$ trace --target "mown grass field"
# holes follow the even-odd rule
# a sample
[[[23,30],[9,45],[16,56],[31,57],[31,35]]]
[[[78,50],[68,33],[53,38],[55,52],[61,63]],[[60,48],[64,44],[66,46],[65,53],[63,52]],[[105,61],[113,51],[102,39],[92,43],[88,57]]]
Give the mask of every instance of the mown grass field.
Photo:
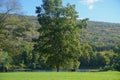
[[[120,72],[114,72],[110,71],[108,72],[58,72],[60,73],[54,72],[12,72],[4,73],[0,73],[0,80],[120,80]]]

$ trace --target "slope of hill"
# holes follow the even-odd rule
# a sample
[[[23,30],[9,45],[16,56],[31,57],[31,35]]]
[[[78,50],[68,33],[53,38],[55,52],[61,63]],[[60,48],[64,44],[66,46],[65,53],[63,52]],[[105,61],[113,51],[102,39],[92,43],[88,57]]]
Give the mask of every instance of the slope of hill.
[[[120,44],[120,24],[118,23],[112,23],[100,22],[90,21],[89,20],[87,29],[83,29],[83,37],[84,37],[83,41],[86,42],[87,42],[93,46],[93,48],[96,48],[97,50],[101,50],[100,51],[105,49],[108,50],[113,49],[111,48],[118,44]]]
[[[110,50],[113,49],[114,46],[118,44],[120,44],[120,23],[116,23],[100,22],[92,21],[88,21],[88,25],[86,29],[83,29],[82,34],[82,38],[83,38],[82,42],[86,42],[90,44],[93,48],[94,49],[98,51]],[[29,19],[30,23],[34,26],[36,26],[36,28],[39,28],[40,27],[38,23],[37,18],[34,16],[27,16]]]
[[[83,38],[82,42],[89,43],[93,48],[94,49],[98,51],[109,50],[113,49],[114,46],[118,44],[120,44],[120,23],[116,23],[100,22],[92,21],[88,21],[88,25],[86,29],[83,29],[82,34],[82,38]],[[28,16],[28,17],[30,21],[30,23],[34,23],[32,24],[36,26],[38,25],[37,20],[37,18],[33,16]]]

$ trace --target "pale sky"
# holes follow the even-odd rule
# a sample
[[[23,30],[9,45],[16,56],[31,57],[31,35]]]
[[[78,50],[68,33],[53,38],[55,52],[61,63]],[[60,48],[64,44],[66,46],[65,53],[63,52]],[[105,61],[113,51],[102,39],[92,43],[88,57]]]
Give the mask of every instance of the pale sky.
[[[76,6],[76,11],[78,12],[79,18],[83,19],[84,18],[88,18],[93,21],[102,21],[107,22],[120,23],[120,0],[63,0],[63,5],[68,4],[66,3],[75,4]],[[23,13],[26,15],[32,15],[36,16],[35,11],[35,7],[40,5],[42,4],[42,0],[20,0],[20,2],[23,7]]]

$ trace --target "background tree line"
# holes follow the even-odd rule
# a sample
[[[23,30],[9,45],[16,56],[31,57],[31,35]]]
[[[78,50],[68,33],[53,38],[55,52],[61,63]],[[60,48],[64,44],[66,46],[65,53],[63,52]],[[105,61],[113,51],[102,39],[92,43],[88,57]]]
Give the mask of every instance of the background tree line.
[[[108,69],[116,70],[120,70],[120,35],[119,37],[120,24],[110,23],[99,22],[87,21],[87,19],[79,20],[77,18],[77,13],[75,10],[75,5],[73,5],[67,4],[66,6],[62,6],[62,0],[43,0],[43,5],[39,7],[36,7],[36,12],[38,15],[38,21],[37,18],[33,16],[29,16],[21,15],[16,14],[16,11],[20,9],[21,7],[17,1],[18,0],[9,0],[5,2],[0,2],[0,56],[0,71],[2,71],[18,69],[22,70],[23,69],[29,69],[50,70],[57,69],[58,72],[60,69],[65,70],[76,70],[79,68],[97,68],[97,69],[101,67],[102,70],[110,70]]]

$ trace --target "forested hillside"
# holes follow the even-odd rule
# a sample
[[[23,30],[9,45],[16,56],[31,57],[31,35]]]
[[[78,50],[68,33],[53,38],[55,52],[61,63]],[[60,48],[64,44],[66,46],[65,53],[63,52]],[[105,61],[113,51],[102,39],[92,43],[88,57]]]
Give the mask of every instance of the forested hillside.
[[[8,70],[21,69],[48,69],[56,69],[53,67],[51,67],[51,63],[49,64],[45,62],[46,58],[37,53],[34,48],[34,44],[33,40],[38,38],[39,34],[40,35],[37,30],[41,27],[37,20],[37,17],[32,16],[14,15],[9,15],[5,21],[4,22],[5,26],[3,29],[1,26],[0,41],[0,67],[3,66],[7,68]],[[115,63],[114,57],[119,53],[120,48],[118,44],[120,44],[120,24],[114,23],[97,22],[93,21],[88,21],[88,24],[86,28],[82,28],[81,33],[81,56],[79,57],[79,61],[80,65],[79,68],[98,68],[106,66],[113,66],[113,63]],[[67,62],[67,66],[62,67],[62,69],[72,69],[73,63],[71,60],[68,64]],[[81,21],[78,21],[78,24],[81,24]]]
[[[120,44],[120,26],[119,22],[117,25],[117,23],[113,23],[101,22],[90,21],[89,20],[88,25],[86,29],[83,29],[83,35],[82,39],[83,37],[83,42],[88,42],[92,47],[93,45],[93,49],[98,51],[113,50],[113,47],[117,45],[118,44]]]

